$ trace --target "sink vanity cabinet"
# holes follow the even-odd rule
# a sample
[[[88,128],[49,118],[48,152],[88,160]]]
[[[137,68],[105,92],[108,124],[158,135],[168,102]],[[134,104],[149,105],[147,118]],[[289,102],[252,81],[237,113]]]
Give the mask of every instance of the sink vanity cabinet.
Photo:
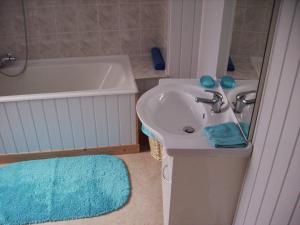
[[[248,157],[238,156],[210,155],[208,152],[207,154],[177,155],[172,156],[165,154],[162,160],[162,181],[163,197],[164,225],[231,225],[238,200],[240,190],[243,180],[244,173],[247,165]]]
[[[195,101],[195,97],[199,97],[203,99],[211,99],[213,94],[206,92],[204,88],[198,86],[198,80],[185,80],[169,79],[160,81],[159,85],[147,92],[138,100],[137,107],[137,112],[140,119],[144,125],[160,142],[164,147],[163,151],[161,176],[162,178],[163,200],[164,225],[231,225],[238,200],[240,190],[247,162],[251,152],[251,143],[245,148],[214,148],[210,146],[207,139],[201,130],[206,126],[214,125],[227,122],[238,122],[226,98],[219,114],[211,111],[212,107],[210,104],[200,103]],[[218,87],[214,89],[224,96],[223,90]]]

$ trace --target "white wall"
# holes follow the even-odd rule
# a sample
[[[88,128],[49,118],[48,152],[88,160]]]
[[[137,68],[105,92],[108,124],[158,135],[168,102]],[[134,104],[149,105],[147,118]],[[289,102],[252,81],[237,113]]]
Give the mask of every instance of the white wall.
[[[253,140],[254,147],[252,157],[248,169],[235,220],[233,225],[300,225],[300,204],[299,200],[300,192],[300,178],[299,174],[300,170],[300,121],[299,117],[300,113],[300,40],[300,0],[283,0],[280,7],[276,29],[270,59],[264,91],[257,123]]]
[[[205,74],[209,74],[213,76],[223,73],[227,66],[229,52],[231,41],[231,36],[236,0],[170,0],[169,25],[168,68],[170,77],[179,78],[193,78]]]

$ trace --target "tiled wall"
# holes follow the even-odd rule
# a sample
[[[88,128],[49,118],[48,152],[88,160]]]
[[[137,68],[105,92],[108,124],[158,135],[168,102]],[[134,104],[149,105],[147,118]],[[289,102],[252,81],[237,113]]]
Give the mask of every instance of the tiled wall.
[[[263,56],[267,38],[267,34],[270,23],[270,19],[274,0],[237,0],[237,5],[235,15],[234,25],[234,29],[232,38],[231,55],[238,56]]]
[[[162,48],[164,53],[167,40],[166,32],[167,26],[167,10],[168,4],[167,0],[25,0],[27,13],[28,23],[30,58],[50,58],[63,57],[126,54],[131,56],[148,55],[151,47],[156,46]],[[20,57],[24,57],[24,43],[20,0],[1,0],[0,9],[0,54],[8,52],[12,52]]]

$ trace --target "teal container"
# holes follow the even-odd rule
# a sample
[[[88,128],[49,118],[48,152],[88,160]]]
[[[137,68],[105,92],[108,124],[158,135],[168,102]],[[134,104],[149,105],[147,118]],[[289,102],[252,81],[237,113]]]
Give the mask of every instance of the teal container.
[[[209,75],[203,75],[202,77],[201,75],[200,81],[200,85],[205,88],[214,88],[216,85],[216,83],[214,79]]]
[[[221,86],[226,89],[231,89],[236,87],[236,83],[234,78],[230,76],[225,75],[225,76],[222,77],[220,83]]]

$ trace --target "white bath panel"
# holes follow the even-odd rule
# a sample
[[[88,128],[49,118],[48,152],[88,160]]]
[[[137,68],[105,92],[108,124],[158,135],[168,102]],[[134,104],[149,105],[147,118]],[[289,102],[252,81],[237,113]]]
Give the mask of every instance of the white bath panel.
[[[68,102],[70,116],[72,127],[72,131],[74,138],[74,142],[75,148],[81,149],[82,148],[86,148],[86,144],[84,130],[83,120],[81,112],[80,102],[79,98],[71,98],[67,100]]]
[[[0,130],[1,138],[3,142],[4,150],[7,153],[16,153],[17,151],[15,142],[10,125],[7,117],[6,112],[4,108],[4,104],[2,102],[0,105]]]
[[[95,114],[95,121],[97,132],[97,136],[98,144],[101,146],[107,146],[109,145],[108,136],[108,130],[107,111],[107,107],[105,101],[105,97],[103,96],[97,96],[93,97],[94,110]]]
[[[137,124],[136,126],[137,120],[136,109],[135,105],[136,107],[136,97],[135,95],[131,95],[130,97],[130,101],[131,107],[130,105],[131,112],[130,110],[131,126],[131,143],[137,143],[137,135],[136,137],[137,131]]]
[[[22,102],[17,102],[17,109],[19,112],[20,118],[23,125],[24,132],[26,140],[28,144],[28,148],[30,152],[33,151],[40,151],[41,147],[40,146],[35,124],[31,112],[30,106],[28,101],[20,101]]]
[[[119,115],[118,111],[119,111],[118,101],[118,97],[116,96],[108,96],[106,97],[107,115],[108,127],[109,141],[109,145],[113,145],[112,146],[121,144],[120,143],[119,134]]]
[[[58,120],[57,109],[55,103],[53,99],[48,99],[50,100],[42,100],[42,105],[44,112],[45,117],[49,135],[51,147],[54,150],[59,150],[64,149],[62,139],[61,133]]]
[[[80,99],[81,104],[81,108],[83,120],[85,137],[86,143],[86,147],[91,148],[96,147],[97,145],[97,138],[95,121],[94,108],[93,104],[92,97],[84,97]]]
[[[47,124],[45,116],[45,113],[43,108],[42,103],[40,100],[37,100],[33,101],[29,101],[29,106],[32,117],[35,125],[37,138],[38,138],[40,149],[42,151],[47,151],[51,150],[50,138]]]
[[[65,99],[56,99],[55,102],[55,107],[57,111],[58,121],[59,127],[60,129],[63,146],[64,149],[74,149],[75,147],[74,143],[74,139],[72,130],[72,126],[69,109],[67,104],[67,100]]]
[[[81,149],[86,148],[136,144],[136,126],[135,97],[134,93],[126,95],[96,96],[37,100],[0,103],[0,154],[48,151]]]
[[[23,152],[28,152],[28,145],[25,136],[24,128],[20,118],[19,112],[17,108],[16,102],[7,102],[9,103],[4,103],[4,109],[6,112],[8,120],[8,122],[11,128],[15,142],[16,146],[18,152],[22,153]]]
[[[125,145],[130,144],[131,142],[131,118],[130,114],[131,108],[130,98],[131,97],[123,95],[125,96],[119,96],[118,99],[119,116],[120,134],[120,144]]]

